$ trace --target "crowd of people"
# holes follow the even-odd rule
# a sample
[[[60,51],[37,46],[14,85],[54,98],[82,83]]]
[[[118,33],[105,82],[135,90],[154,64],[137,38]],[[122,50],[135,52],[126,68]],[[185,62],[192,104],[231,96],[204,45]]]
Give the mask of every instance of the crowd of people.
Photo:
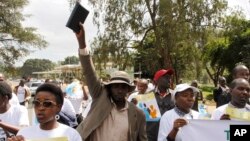
[[[198,81],[194,80],[191,84],[181,82],[172,89],[172,76],[174,73],[174,69],[163,69],[159,70],[154,74],[153,83],[146,79],[138,79],[135,83],[131,83],[128,73],[121,71],[117,71],[112,74],[109,81],[102,82],[97,75],[88,48],[86,48],[85,36],[85,32],[82,24],[80,24],[81,29],[79,33],[76,33],[76,38],[79,44],[79,57],[83,72],[86,79],[87,90],[79,80],[74,80],[66,88],[62,88],[48,81],[40,86],[36,91],[32,102],[36,117],[36,124],[30,125],[27,108],[25,106],[25,102],[29,101],[30,97],[30,92],[22,79],[17,87],[16,85],[13,90],[7,82],[6,82],[2,73],[0,73],[0,140],[3,141],[7,140],[12,141],[22,141],[26,139],[41,139],[57,137],[61,137],[65,138],[69,141],[182,141],[179,132],[180,128],[188,124],[187,120],[192,120],[199,119],[200,115],[198,107],[199,102],[205,103],[202,92],[198,87]],[[219,79],[219,86],[213,90],[214,99],[217,107],[211,116],[211,120],[236,120],[225,112],[228,107],[233,108],[243,112],[250,112],[250,105],[248,105],[250,99],[249,69],[244,65],[237,65],[232,72],[233,79],[228,87],[225,77],[221,76]],[[138,105],[140,101],[138,97],[147,95],[151,93],[162,117],[158,120],[147,120],[145,113]],[[146,109],[146,112],[150,112],[151,116],[156,117],[156,107],[151,105],[150,109]],[[88,101],[88,105],[84,112],[82,108],[83,101]]]

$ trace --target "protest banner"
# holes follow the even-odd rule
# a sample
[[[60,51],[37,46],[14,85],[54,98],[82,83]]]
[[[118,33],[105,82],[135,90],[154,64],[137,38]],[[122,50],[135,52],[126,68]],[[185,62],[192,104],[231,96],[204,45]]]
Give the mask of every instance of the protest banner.
[[[156,100],[155,97],[154,93],[152,91],[151,93],[140,95],[138,95],[134,98],[136,98],[138,102],[137,106],[143,111],[146,117],[146,121],[159,121],[161,117],[160,111]]]
[[[183,141],[229,141],[230,139],[230,125],[249,125],[250,127],[250,122],[241,121],[223,120],[189,120],[187,125],[180,129],[178,133],[182,140]]]

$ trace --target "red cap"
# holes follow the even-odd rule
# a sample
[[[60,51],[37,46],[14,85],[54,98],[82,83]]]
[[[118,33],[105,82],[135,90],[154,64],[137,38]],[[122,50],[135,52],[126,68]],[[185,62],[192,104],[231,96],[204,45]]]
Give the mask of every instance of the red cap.
[[[172,75],[174,72],[174,70],[172,69],[166,69],[168,70],[164,69],[160,69],[162,70],[159,70],[155,73],[153,81],[154,79],[155,83],[159,78],[166,74]]]

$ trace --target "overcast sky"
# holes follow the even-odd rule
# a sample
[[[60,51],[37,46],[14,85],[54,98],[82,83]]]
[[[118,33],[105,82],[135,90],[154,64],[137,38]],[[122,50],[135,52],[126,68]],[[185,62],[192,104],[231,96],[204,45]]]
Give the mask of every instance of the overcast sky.
[[[42,35],[49,44],[46,49],[40,50],[37,49],[27,57],[19,61],[16,65],[21,65],[26,59],[30,58],[49,59],[54,62],[61,61],[68,56],[77,55],[78,44],[74,34],[70,29],[65,26],[70,15],[70,10],[68,0],[29,0],[29,6],[25,7],[23,13],[26,14],[31,14],[32,16],[27,18],[23,23],[24,26],[29,26],[37,28],[37,32]],[[86,38],[88,46],[91,40],[93,40],[97,30],[92,23],[92,17],[89,15],[86,20],[84,25],[86,32],[87,36]],[[87,4],[87,0],[82,0],[81,4],[85,7],[91,12],[90,8]]]
[[[70,12],[68,0],[29,0],[29,6],[25,7],[23,13],[32,15],[31,17],[27,18],[23,24],[25,26],[29,26],[37,28],[38,33],[42,35],[49,44],[47,48],[42,50],[36,50],[28,56],[24,58],[17,63],[18,66],[22,65],[25,60],[29,58],[49,59],[54,62],[61,61],[68,56],[77,55],[77,51],[78,45],[75,36],[72,31],[65,26],[70,14]],[[86,20],[84,26],[85,26],[86,34],[87,45],[91,44],[90,43],[96,35],[97,30],[92,23],[92,18],[90,15]],[[244,9],[246,14],[249,19],[250,15],[250,9],[249,0],[229,0],[229,6],[240,5]],[[81,4],[85,7],[92,12],[90,8],[87,4],[88,0],[82,0]]]

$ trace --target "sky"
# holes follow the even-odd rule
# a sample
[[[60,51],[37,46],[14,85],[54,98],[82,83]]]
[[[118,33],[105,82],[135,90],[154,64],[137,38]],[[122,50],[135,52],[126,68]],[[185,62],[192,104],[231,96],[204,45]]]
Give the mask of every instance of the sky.
[[[68,0],[29,0],[29,5],[26,6],[23,11],[23,14],[31,14],[31,16],[26,18],[26,19],[23,23],[24,28],[29,26],[37,28],[37,33],[43,36],[44,39],[48,42],[48,46],[44,49],[40,50],[36,49],[29,55],[16,63],[17,66],[22,65],[25,60],[33,58],[44,59],[48,59],[54,62],[63,61],[66,57],[75,55],[76,57],[78,54],[78,44],[74,34],[72,30],[71,30],[65,26],[69,17],[71,13]],[[86,20],[84,24],[85,30],[87,37],[86,36],[87,45],[89,45],[91,41],[97,33],[97,28],[93,26],[90,7],[87,3],[87,0],[82,0],[81,4],[90,11],[90,13]]]
[[[76,57],[78,54],[78,46],[77,41],[73,32],[65,26],[70,15],[70,11],[69,4],[68,0],[29,0],[29,4],[23,9],[23,14],[31,14],[31,17],[29,17],[23,22],[23,26],[27,27],[29,26],[37,28],[37,33],[41,34],[44,38],[49,44],[46,49],[39,50],[37,49],[35,50],[29,55],[16,63],[17,66],[22,66],[23,62],[27,59],[35,59],[33,58],[42,59],[48,59],[54,62],[63,61],[66,57],[75,55]],[[86,35],[87,46],[89,46],[91,42],[97,34],[97,28],[93,25],[92,20],[92,13],[91,8],[88,4],[88,0],[81,0],[81,4],[90,11],[90,13],[86,20],[84,24]],[[228,4],[230,7],[239,6],[244,10],[246,14],[248,19],[250,19],[250,0],[229,0]]]

